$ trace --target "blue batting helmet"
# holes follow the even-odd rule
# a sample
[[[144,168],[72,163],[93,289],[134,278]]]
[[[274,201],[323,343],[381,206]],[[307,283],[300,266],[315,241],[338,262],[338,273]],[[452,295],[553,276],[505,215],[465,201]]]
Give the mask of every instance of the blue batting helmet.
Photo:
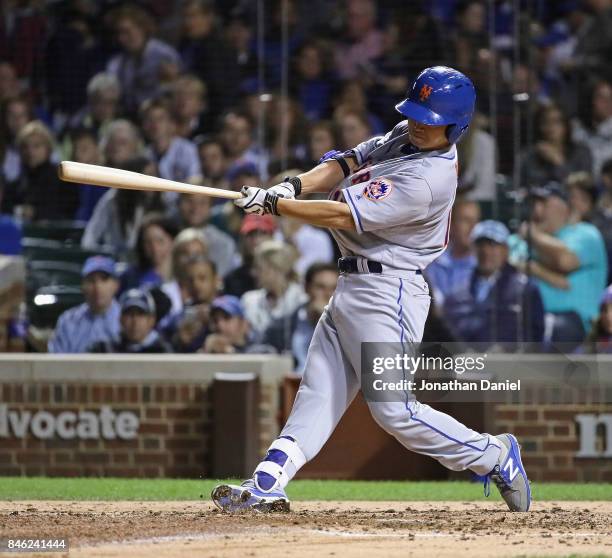
[[[474,85],[468,77],[454,69],[442,66],[436,66],[423,70],[417,77],[406,99],[397,105],[395,109],[405,116],[418,122],[428,125],[447,125],[446,135],[451,144],[456,143],[467,130],[473,115],[476,97]]]

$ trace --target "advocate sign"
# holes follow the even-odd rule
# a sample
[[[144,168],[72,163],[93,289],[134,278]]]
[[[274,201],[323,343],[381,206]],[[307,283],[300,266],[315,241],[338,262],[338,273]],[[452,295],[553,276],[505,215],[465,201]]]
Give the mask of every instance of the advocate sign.
[[[85,440],[92,439],[115,439],[130,440],[136,438],[140,424],[138,414],[129,411],[115,412],[108,406],[102,406],[98,411],[80,411],[76,412],[66,411],[55,414],[45,410],[34,412],[22,410],[10,410],[6,404],[0,404],[0,438],[25,438],[29,434],[36,438],[43,439],[61,438],[66,440],[75,439]]]

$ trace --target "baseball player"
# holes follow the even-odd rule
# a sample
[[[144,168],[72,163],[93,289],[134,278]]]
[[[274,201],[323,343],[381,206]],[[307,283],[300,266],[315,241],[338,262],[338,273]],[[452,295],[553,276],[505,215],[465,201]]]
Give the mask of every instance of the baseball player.
[[[301,219],[311,224],[331,229],[343,256],[338,263],[340,274],[337,288],[316,327],[305,364],[305,372],[289,419],[251,478],[238,485],[221,484],[212,491],[212,499],[219,508],[229,512],[250,509],[265,511],[289,510],[289,501],[284,489],[298,470],[318,454],[360,388],[361,342],[420,343],[431,298],[422,271],[445,250],[448,243],[449,223],[457,186],[457,142],[467,130],[474,112],[475,92],[473,84],[465,75],[451,68],[437,66],[425,70],[417,77],[406,99],[395,107],[406,118],[384,136],[372,138],[345,152],[328,153],[316,168],[265,190],[257,187],[243,187],[243,198],[234,202],[248,213],[281,215]],[[485,478],[485,495],[493,480],[511,511],[528,511],[531,499],[530,488],[516,438],[510,434],[492,435],[471,430],[451,417],[417,401],[412,394],[404,401],[367,403],[376,422],[408,449],[433,457],[451,470],[470,470]],[[297,200],[299,194],[328,192],[328,200],[317,201]]]

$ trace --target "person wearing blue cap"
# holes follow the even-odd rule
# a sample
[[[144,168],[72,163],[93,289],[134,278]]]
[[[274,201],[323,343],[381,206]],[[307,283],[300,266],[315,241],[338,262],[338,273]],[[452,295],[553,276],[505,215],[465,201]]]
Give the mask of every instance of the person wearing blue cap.
[[[544,314],[542,301],[536,284],[508,263],[508,249],[507,242],[510,234],[506,226],[499,221],[488,220],[477,223],[470,236],[475,248],[477,264],[469,279],[469,283],[460,286],[446,298],[444,305],[444,315],[456,338],[468,344],[472,343],[481,350],[488,346],[497,344],[508,350],[516,350],[519,343],[538,343],[542,341],[544,330]]]
[[[239,298],[231,295],[224,295],[216,298],[212,303],[210,310],[211,314],[212,332],[205,340],[203,352],[221,354],[250,352],[252,345],[249,334],[249,324],[245,318],[243,308]]]
[[[119,332],[120,304],[114,299],[119,287],[115,263],[113,259],[103,256],[93,256],[87,259],[82,269],[82,289],[85,300],[82,304],[66,311],[60,316],[54,333],[48,344],[48,352],[53,353],[85,353],[94,343],[118,338]]]
[[[154,299],[150,292],[140,289],[131,289],[123,293],[120,299],[121,313],[120,319],[121,331],[119,339],[113,339],[103,340],[90,347],[89,352],[96,353],[165,353],[172,352],[171,348],[160,336],[156,329],[156,307]]]

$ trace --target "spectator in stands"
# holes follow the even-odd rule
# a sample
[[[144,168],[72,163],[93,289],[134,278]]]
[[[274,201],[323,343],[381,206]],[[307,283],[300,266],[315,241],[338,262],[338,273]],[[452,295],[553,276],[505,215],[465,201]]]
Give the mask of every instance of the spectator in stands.
[[[228,107],[235,104],[239,90],[239,75],[238,56],[233,47],[225,38],[217,25],[215,9],[215,3],[210,0],[187,0],[182,7],[182,37],[178,47],[184,66],[208,85],[209,89],[209,96],[212,114],[219,114]]]
[[[127,190],[109,189],[98,202],[84,232],[81,242],[82,247],[91,250],[109,248],[120,257],[124,257],[136,247],[137,235],[146,213],[163,210],[160,194],[156,193],[146,193],[135,190]],[[134,159],[112,165],[116,168],[147,174],[154,174],[153,163],[142,157],[135,157]]]
[[[601,183],[602,189],[601,194],[597,203],[597,207],[592,217],[592,223],[597,226],[604,238],[608,255],[608,263],[609,277],[612,276],[612,159],[610,159],[603,164],[601,171]],[[612,282],[611,278],[608,282]]]
[[[334,124],[330,121],[323,120],[314,123],[310,126],[308,134],[308,148],[307,159],[310,163],[306,165],[309,168],[317,165],[324,154],[337,148],[340,144],[336,134]]]
[[[149,288],[159,286],[172,278],[172,251],[174,239],[178,232],[174,221],[160,214],[149,214],[144,220],[139,230],[136,247],[137,264],[129,268],[121,278],[122,290],[134,288]]]
[[[98,145],[96,134],[92,129],[84,128],[77,128],[70,132],[72,151],[71,160],[82,163],[98,165],[102,164],[102,155]],[[89,221],[98,202],[108,190],[108,188],[86,184],[80,184],[78,189],[79,199],[79,205],[75,215],[75,219],[81,221]]]
[[[144,133],[149,142],[148,154],[152,160],[156,162],[159,176],[166,179],[194,183],[201,181],[202,175],[198,154],[194,143],[176,135],[176,123],[168,105],[164,101],[146,101],[142,107],[140,113]]]
[[[209,258],[214,261],[218,272],[221,277],[225,276],[235,265],[234,259],[236,252],[236,248],[235,243],[231,237],[213,225],[209,223],[210,212],[211,208],[211,198],[207,196],[194,195],[190,194],[182,194],[179,199],[179,208],[180,228],[190,227],[200,229],[203,233],[209,248]]]
[[[193,140],[197,136],[205,133],[211,129],[211,125],[208,121],[210,117],[207,108],[207,88],[205,83],[198,78],[192,75],[184,75],[177,78],[172,84],[170,88],[170,105],[173,117],[175,121],[176,134],[180,137]]]
[[[251,119],[246,113],[236,112],[230,112],[223,117],[221,125],[220,136],[223,147],[228,159],[228,167],[239,159],[248,161],[256,164],[260,163],[257,150],[254,144],[253,137],[253,125]]]
[[[106,165],[111,167],[122,168],[122,165],[144,155],[144,144],[139,130],[133,123],[125,119],[119,119],[111,122],[105,129],[100,140],[100,147],[104,156]]]
[[[102,138],[109,124],[118,118],[120,109],[121,90],[119,82],[115,75],[106,73],[98,73],[91,78],[87,85],[87,105],[75,114],[70,120],[69,125],[71,129],[78,128],[85,128],[93,131],[98,140]],[[65,151],[69,151],[69,147],[64,147]]]
[[[172,252],[172,279],[165,282],[162,286],[162,291],[168,296],[172,303],[171,316],[176,315],[181,312],[185,303],[188,299],[188,294],[186,288],[187,281],[186,270],[187,263],[196,256],[208,257],[208,245],[203,232],[199,229],[192,228],[188,228],[183,230],[175,237]]]
[[[176,352],[187,353],[197,352],[201,349],[206,338],[210,331],[210,311],[211,305],[219,290],[220,279],[216,271],[215,264],[207,258],[202,256],[195,256],[186,263],[185,283],[184,287],[188,295],[188,300],[183,309],[169,329],[172,344]]]
[[[604,243],[600,232],[592,224],[581,222],[572,224],[570,220],[571,213],[567,193],[557,184],[553,183],[532,191],[532,204],[531,223],[522,223],[518,236],[511,239],[511,261],[521,269],[527,271],[537,279],[548,320],[546,342],[580,343],[589,331],[592,320],[597,313],[599,298],[606,285],[607,271],[607,260]],[[528,246],[526,240],[530,240],[533,260],[527,263]]]
[[[164,84],[178,76],[180,65],[180,57],[173,47],[153,37],[154,21],[147,11],[134,5],[125,5],[119,7],[112,15],[115,32],[122,52],[111,59],[107,66],[107,72],[116,76],[121,86],[123,105],[129,114],[134,114],[143,101],[158,96]]]
[[[0,124],[0,141],[2,161],[1,171],[7,183],[16,181],[19,177],[22,171],[20,155],[16,142],[17,137],[25,125],[33,119],[32,109],[30,103],[23,97],[15,97],[5,101],[2,106],[2,121]]]
[[[89,348],[89,352],[96,353],[132,353],[143,354],[172,352],[172,348],[163,340],[155,329],[156,321],[156,308],[154,300],[150,293],[145,290],[131,289],[122,294],[119,302],[121,307],[120,322],[120,335],[118,339],[108,339],[99,341]]]
[[[457,68],[469,75],[477,82],[482,82],[482,78],[488,74],[488,64],[483,64],[483,57],[489,56],[489,37],[486,30],[486,4],[481,0],[463,0],[458,3],[456,10],[456,26],[452,43],[455,59],[453,63]]]
[[[612,83],[605,81],[600,81],[594,86],[590,104],[581,119],[576,119],[573,136],[574,140],[589,147],[592,158],[592,171],[596,179],[598,179],[604,162],[612,158]]]
[[[508,247],[507,242],[510,234],[506,226],[499,221],[487,220],[477,224],[470,235],[475,248],[477,263],[470,276],[468,282],[458,286],[444,299],[444,316],[456,339],[460,340],[480,350],[496,345],[510,351],[516,350],[515,343],[528,343],[539,344],[543,340],[544,328],[544,313],[541,296],[535,283],[530,279],[508,263]]]
[[[239,298],[229,295],[223,295],[215,299],[211,306],[211,332],[206,338],[202,352],[218,354],[253,353],[273,352],[272,347],[268,348],[261,345],[256,345],[252,343],[249,324],[244,315],[244,310]]]
[[[370,135],[383,134],[387,131],[380,118],[369,110],[369,106],[367,94],[362,81],[355,79],[342,83],[338,94],[334,100],[334,109],[333,114],[334,120],[339,127],[344,115],[348,113],[352,114],[357,113],[361,118],[366,120],[367,126],[371,131]],[[394,116],[393,126],[397,121],[397,117]]]
[[[569,175],[566,182],[569,203],[571,210],[570,223],[588,222],[594,222],[595,216],[595,210],[597,199],[597,191],[593,183],[590,173],[582,171]]]
[[[218,139],[205,136],[196,140],[205,185],[218,188],[225,189],[229,187],[226,177],[227,166],[226,155],[222,144]]]
[[[85,299],[84,303],[68,310],[60,316],[54,333],[48,344],[48,350],[52,353],[84,353],[97,342],[115,339],[119,336],[120,305],[114,298],[118,290],[119,284],[117,276],[115,263],[112,259],[101,256],[94,256],[87,259],[82,270],[82,290]]]
[[[224,34],[228,43],[234,51],[233,61],[237,64],[237,68],[239,84],[239,89],[244,92],[251,86],[256,85],[256,78],[258,71],[258,67],[256,51],[253,47],[255,30],[250,17],[246,9],[236,8],[230,15]]]
[[[11,212],[16,209],[20,212],[22,218],[27,221],[55,220],[62,219],[73,220],[78,204],[78,192],[75,187],[62,181],[58,178],[56,166],[51,160],[54,143],[53,136],[47,127],[40,121],[32,121],[24,126],[17,137],[17,144],[23,166],[22,175],[14,182],[9,184],[5,193],[4,206],[4,211]]]
[[[22,253],[22,247],[21,243],[22,237],[21,228],[12,215],[0,213],[0,255],[8,255],[6,256],[19,255]],[[0,209],[2,206],[2,201],[5,185],[0,174]]]
[[[330,110],[333,81],[330,70],[329,64],[331,57],[322,43],[315,41],[309,41],[301,46],[298,51],[295,64],[296,68],[296,78],[292,80],[290,85],[294,90],[297,98],[303,108],[305,117],[312,122],[327,116]]]
[[[14,66],[10,63],[6,61],[2,61],[0,64],[0,103],[4,103],[10,99],[18,97],[21,92],[21,88]]]
[[[612,286],[608,286],[601,298],[599,306],[599,313],[594,320],[593,326],[580,352],[603,354],[608,354],[612,353]]]
[[[266,330],[275,319],[284,319],[288,321],[293,312],[306,300],[302,287],[295,279],[294,265],[296,258],[295,250],[284,242],[275,240],[270,240],[261,243],[256,249],[254,256],[256,280],[259,288],[245,293],[241,300],[245,310],[245,315],[251,326],[255,341],[260,342]]]
[[[482,115],[476,115],[465,136],[457,146],[459,161],[459,185],[458,192],[467,199],[486,204],[490,208],[496,198],[496,163],[497,155],[495,141],[493,137],[483,129],[484,124]]]
[[[592,15],[577,34],[574,56],[570,64],[565,67],[576,73],[578,78],[584,83],[602,76],[607,79],[612,79],[612,73],[609,67],[609,58],[612,47],[612,2],[608,0],[588,0],[584,2]]]
[[[156,163],[158,176],[165,179],[200,184],[202,176],[198,154],[195,144],[189,140],[176,136],[176,125],[168,104],[160,100],[151,100],[144,103],[141,108],[140,115],[144,133],[150,143],[146,152],[148,157]],[[175,212],[178,194],[171,192],[163,192],[162,197],[170,215]]]
[[[592,164],[591,156],[587,147],[580,143],[576,143],[571,140],[569,123],[567,118],[557,106],[551,104],[540,107],[536,114],[535,121],[535,131],[536,141],[534,146],[526,150],[521,156],[521,186],[540,186],[552,181],[563,182],[570,173],[581,171],[591,172]]]
[[[295,361],[295,371],[299,373],[303,371],[308,350],[316,325],[318,321],[335,290],[338,278],[338,273],[336,265],[328,263],[315,263],[308,268],[305,275],[305,289],[307,301],[293,312],[288,319],[282,318],[274,320],[266,330],[263,338],[263,342],[272,346],[280,353],[288,352],[292,353]]]
[[[270,138],[268,142],[270,161],[280,161],[290,159],[304,160],[305,152],[307,122],[299,102],[288,97],[274,96],[271,101],[269,110]]]
[[[363,64],[375,59],[380,56],[383,50],[383,32],[376,27],[377,19],[376,3],[371,0],[346,0],[346,33],[344,39],[335,47],[335,62],[338,75],[343,79],[352,79],[359,76]]]
[[[254,254],[258,245],[267,240],[271,240],[277,228],[275,219],[269,215],[261,215],[249,214],[244,217],[240,230],[239,247],[242,260],[241,265],[229,273],[224,280],[224,292],[227,294],[241,297],[245,292],[256,289],[257,286],[254,269]]]
[[[476,259],[473,252],[473,244],[470,236],[474,227],[480,220],[480,209],[478,203],[458,198],[453,208],[449,234],[450,244],[444,253],[427,267],[426,275],[432,289],[434,303],[439,306],[443,305],[445,297],[455,288],[467,283],[476,265]]]
[[[366,115],[362,113],[352,111],[348,111],[336,116],[340,136],[340,140],[342,149],[349,149],[367,140],[373,135]]]

